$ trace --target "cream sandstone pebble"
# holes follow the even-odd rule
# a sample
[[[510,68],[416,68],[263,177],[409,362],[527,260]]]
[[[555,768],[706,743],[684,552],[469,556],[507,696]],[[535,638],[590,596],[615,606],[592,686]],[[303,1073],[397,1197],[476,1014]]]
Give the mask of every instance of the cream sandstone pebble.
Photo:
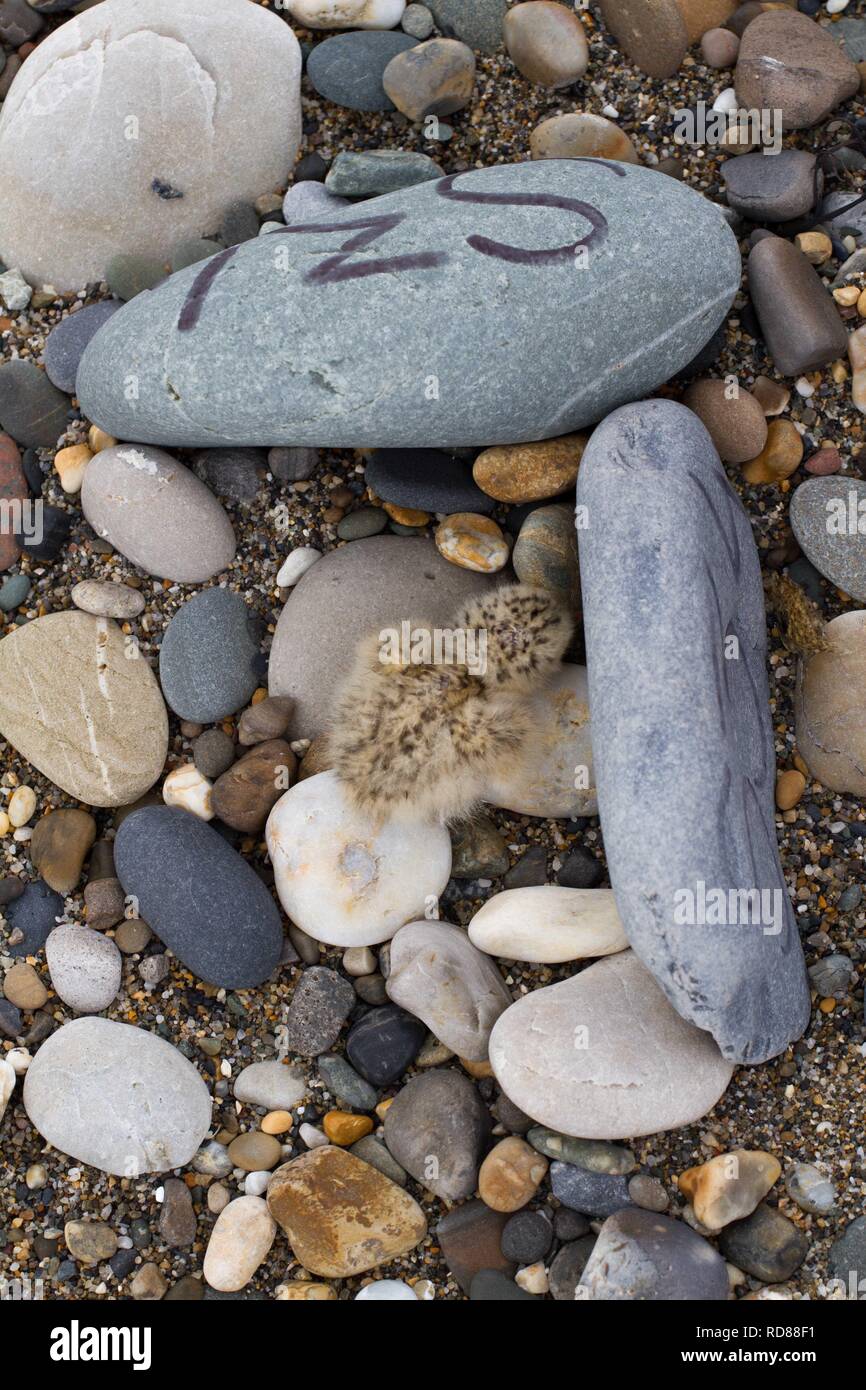
[[[523,76],[536,85],[552,89],[568,86],[584,75],[589,62],[589,50],[585,32],[579,17],[571,10],[551,0],[529,0],[509,8],[504,18],[503,37],[511,60]]]
[[[19,962],[12,966],[5,975],[3,982],[4,994],[8,1001],[17,1007],[28,1012],[40,1009],[48,1000],[48,992],[33,966],[25,962]]]
[[[206,821],[212,820],[215,815],[212,803],[213,783],[201,773],[193,762],[177,767],[167,776],[163,785],[163,799],[166,805],[180,807]]]
[[[312,29],[391,29],[400,23],[406,6],[406,0],[285,0],[280,8],[287,11],[299,24]]]
[[[759,403],[748,390],[727,379],[707,379],[694,382],[683,396],[683,404],[693,411],[705,426],[722,461],[730,463],[745,463],[760,454],[766,444],[768,429],[763,411]]]
[[[548,1161],[519,1136],[509,1136],[499,1142],[485,1158],[479,1171],[478,1184],[479,1195],[486,1205],[495,1211],[514,1212],[525,1206],[536,1193],[548,1170]]]
[[[276,1234],[276,1224],[268,1210],[267,1204],[261,1197],[243,1196],[230,1202],[220,1213],[215,1224],[205,1253],[203,1266],[204,1276],[210,1286],[221,1292],[237,1292],[247,1285],[269,1252]]]
[[[63,448],[56,453],[54,460],[54,466],[58,474],[64,491],[69,495],[77,494],[81,488],[86,468],[93,454],[87,445],[81,444]]]
[[[574,889],[557,885],[542,885],[505,890],[490,898],[475,915],[469,926],[469,940],[480,950],[504,959],[548,964],[612,955],[627,948],[628,943],[611,889]]]
[[[88,444],[91,454],[94,455],[107,448],[115,447],[119,441],[113,436],[107,433],[96,425],[91,425],[88,434]]]
[[[533,130],[530,139],[530,152],[532,160],[597,157],[617,160],[625,163],[636,164],[640,162],[637,150],[629,136],[606,117],[587,112],[574,112],[553,116],[543,121]]]
[[[686,1171],[678,1179],[679,1188],[692,1204],[696,1218],[709,1231],[718,1231],[730,1223],[748,1217],[768,1193],[781,1174],[781,1165],[769,1152],[736,1150],[729,1153],[717,1155],[707,1162]]]
[[[34,790],[26,784],[16,788],[12,795],[8,804],[7,812],[10,825],[14,828],[19,828],[25,825],[31,818],[36,810],[37,800]]]

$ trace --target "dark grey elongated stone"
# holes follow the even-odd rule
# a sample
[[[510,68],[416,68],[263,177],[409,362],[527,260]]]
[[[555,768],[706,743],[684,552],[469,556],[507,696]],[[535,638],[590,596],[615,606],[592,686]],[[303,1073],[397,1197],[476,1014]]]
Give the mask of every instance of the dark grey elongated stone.
[[[132,813],[123,820],[115,839],[115,867],[126,894],[136,897],[139,914],[188,969],[200,979],[223,988],[248,988],[261,984],[278,965],[283,940],[279,909],[261,879],[238,853],[208,823],[177,807],[149,806]]]
[[[797,246],[779,237],[766,236],[753,246],[748,259],[748,281],[753,303],[768,350],[779,373],[792,377],[824,365],[845,354],[847,346],[847,334],[833,299],[808,259]]]
[[[689,361],[721,322],[740,283],[740,252],[717,207],[682,184],[641,167],[591,159],[503,165],[438,179],[280,230],[176,273],[157,289],[128,303],[95,336],[82,359],[76,386],[83,414],[117,437],[142,442],[200,445],[257,444],[332,447],[462,446],[520,442],[566,433],[651,390]],[[628,268],[629,295],[610,295],[611,284]]]
[[[91,304],[64,318],[51,330],[45,343],[44,354],[45,372],[51,382],[60,390],[70,394],[74,393],[77,369],[85,347],[98,330],[120,307],[119,301],[110,299]]]
[[[727,1059],[756,1063],[775,1056],[804,1031],[811,1010],[804,963],[777,851],[773,806],[775,768],[765,669],[766,631],[760,568],[748,519],[727,480],[707,431],[697,418],[677,403],[657,400],[626,406],[609,416],[592,436],[582,462],[577,491],[579,540],[595,769],[605,845],[617,906],[631,944],[678,1012],[713,1035]]]
[[[258,678],[253,664],[258,652],[258,643],[253,629],[251,612],[240,595],[223,588],[212,588],[197,593],[181,607],[169,623],[160,649],[159,678],[166,701],[180,718],[202,723],[212,723],[233,713],[248,701],[256,687]]]

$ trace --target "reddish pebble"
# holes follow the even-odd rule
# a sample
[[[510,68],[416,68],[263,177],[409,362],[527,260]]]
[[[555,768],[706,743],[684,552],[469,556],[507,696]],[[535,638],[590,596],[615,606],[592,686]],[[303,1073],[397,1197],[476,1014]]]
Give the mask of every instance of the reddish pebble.
[[[806,460],[803,466],[806,472],[815,475],[830,475],[839,471],[842,464],[842,459],[837,449],[833,446],[825,446],[818,450]]]
[[[0,432],[0,502],[5,503],[17,501],[22,503],[30,496],[21,464],[20,452],[16,443],[9,435]],[[15,508],[4,508],[0,521],[0,572],[5,571],[17,560],[20,550],[12,532],[15,520]]]

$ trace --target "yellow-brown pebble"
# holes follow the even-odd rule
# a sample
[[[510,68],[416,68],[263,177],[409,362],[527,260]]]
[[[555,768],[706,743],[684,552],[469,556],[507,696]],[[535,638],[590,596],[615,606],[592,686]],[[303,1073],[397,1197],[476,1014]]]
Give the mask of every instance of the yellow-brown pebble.
[[[790,769],[781,773],[776,781],[775,796],[776,804],[779,809],[785,811],[793,809],[800,801],[806,786],[806,779],[798,769]]]
[[[323,1121],[323,1129],[330,1142],[346,1148],[373,1131],[373,1122],[369,1116],[339,1111],[331,1111],[326,1114]]]
[[[267,1113],[261,1123],[261,1128],[264,1133],[270,1135],[280,1135],[292,1129],[293,1118],[289,1111],[282,1110]]]
[[[273,1168],[281,1159],[281,1147],[279,1142],[274,1136],[258,1131],[250,1131],[238,1135],[228,1146],[228,1155],[234,1166],[249,1171],[261,1171]]]
[[[399,524],[411,527],[418,527],[426,525],[432,519],[429,512],[417,509],[403,507],[385,501],[382,505],[384,510],[393,521]]]
[[[15,1006],[27,1012],[39,1009],[45,1004],[48,998],[48,993],[34,967],[25,962],[19,962],[12,966],[5,975],[3,982],[3,988],[6,999]]]
[[[88,434],[88,444],[92,454],[96,454],[107,448],[114,447],[118,444],[118,440],[106,432],[96,425],[91,425]]]
[[[683,396],[683,404],[695,413],[705,426],[721,459],[729,463],[743,463],[756,457],[767,444],[768,428],[762,407],[750,392],[736,383],[721,379],[704,378],[693,383]]]
[[[758,402],[766,417],[774,417],[783,413],[790,401],[791,391],[780,383],[759,374],[754,383],[752,389],[752,395]]]
[[[459,1058],[460,1063],[471,1076],[476,1079],[483,1079],[493,1077],[493,1070],[489,1061],[474,1061],[463,1058]]]
[[[826,233],[815,231],[810,231],[798,234],[795,238],[795,242],[798,247],[813,265],[821,265],[832,255],[833,249],[831,239]]]
[[[280,1301],[336,1301],[337,1295],[333,1287],[328,1284],[305,1280],[298,1280],[280,1286],[276,1293],[276,1298]]]
[[[503,502],[520,503],[553,497],[575,484],[581,459],[588,440],[587,434],[579,433],[538,442],[492,447],[479,454],[473,466],[473,476],[476,483],[487,495]]]
[[[508,560],[509,548],[502,531],[494,521],[480,514],[468,513],[455,513],[442,522],[435,534],[435,543],[441,555],[450,562],[460,567],[483,573],[493,573],[502,569]]]
[[[548,1168],[547,1160],[520,1137],[510,1136],[500,1141],[484,1160],[479,1171],[478,1188],[481,1199],[491,1209],[502,1212],[513,1212],[522,1208],[532,1199],[545,1176]]]
[[[737,1150],[732,1152],[718,1155],[707,1162],[683,1173],[678,1180],[679,1188],[691,1202],[697,1219],[710,1230],[718,1230],[732,1222],[750,1215],[774,1185],[781,1173],[781,1166],[775,1156],[762,1151]]]
[[[64,491],[70,495],[80,492],[86,467],[93,455],[91,451],[87,445],[81,444],[61,449],[55,454],[54,465],[59,477]]]
[[[767,442],[760,454],[745,465],[742,471],[745,481],[750,484],[775,483],[790,477],[799,465],[804,451],[803,441],[793,422],[776,418],[769,423]]]

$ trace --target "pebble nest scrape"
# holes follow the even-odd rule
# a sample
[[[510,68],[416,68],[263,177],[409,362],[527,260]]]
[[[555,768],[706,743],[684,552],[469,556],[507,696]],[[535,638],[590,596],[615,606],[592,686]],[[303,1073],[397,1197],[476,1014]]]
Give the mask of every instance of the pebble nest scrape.
[[[768,1150],[787,1168],[795,1162],[817,1162],[835,1185],[838,1205],[830,1217],[806,1216],[777,1185],[770,1199],[809,1236],[809,1254],[783,1287],[793,1298],[820,1298],[826,1290],[828,1246],[866,1206],[866,1155],[862,1138],[866,1079],[863,1003],[866,903],[861,897],[866,813],[860,802],[810,785],[797,809],[776,818],[782,861],[810,965],[829,952],[847,954],[856,970],[847,995],[814,1011],[805,1037],[772,1063],[737,1070],[722,1100],[700,1124],[632,1143],[639,1167],[663,1181],[675,1212],[683,1210],[675,1176],[718,1153],[740,1148]],[[428,140],[399,114],[359,114],[325,103],[304,80],[304,155],[316,150],[328,162],[340,151],[369,148],[414,149],[437,158],[447,173],[527,158],[531,129],[559,110],[612,108],[645,162],[677,158],[686,183],[714,198],[722,192],[721,161],[710,147],[691,150],[673,143],[674,113],[717,94],[730,76],[703,66],[694,48],[674,78],[655,82],[628,64],[594,14],[583,13],[591,54],[586,80],[559,94],[531,86],[504,55],[479,55],[472,105],[447,119],[455,134],[447,144]],[[5,1118],[0,1168],[0,1277],[41,1279],[46,1298],[126,1298],[136,1261],[156,1263],[177,1296],[200,1297],[203,1252],[214,1223],[202,1185],[191,1186],[198,1231],[191,1249],[169,1249],[158,1230],[160,1176],[117,1179],[46,1148],[20,1105],[20,1081]],[[246,1105],[236,1112],[230,1081],[247,1064],[277,1056],[281,1026],[301,968],[291,964],[260,989],[232,993],[202,984],[172,959],[169,974],[153,989],[142,987],[138,956],[125,956],[122,988],[106,1016],[164,1036],[193,1061],[216,1093],[215,1121],[229,1131],[255,1127],[258,1112]],[[284,485],[268,476],[253,503],[225,500],[240,543],[225,577],[265,622],[267,650],[284,598],[274,579],[290,547],[333,549],[339,517],[364,497],[364,456],[349,451],[324,451],[310,481]],[[143,591],[146,611],[123,626],[153,667],[166,625],[193,589],[145,577],[93,534],[51,470],[52,451],[41,452],[46,500],[72,516],[71,536],[56,563],[20,562],[33,587],[25,608],[5,617],[6,631],[39,615],[68,609],[73,585],[83,579],[120,579]],[[845,472],[860,477],[864,421],[851,404],[849,380],[836,381],[829,368],[810,376],[815,392],[806,399],[794,391],[786,416],[804,427],[807,445],[834,444],[842,454]],[[605,864],[598,820],[576,823],[534,820],[490,810],[514,863],[532,845],[547,851],[549,881],[572,848],[580,846]],[[738,470],[727,470],[746,505],[765,571],[779,568],[790,553],[787,514],[790,485],[745,487]],[[434,1228],[448,1208],[410,1179],[407,1189],[422,1203],[431,1229],[418,1249],[375,1271],[375,1277],[430,1281],[438,1299],[463,1297],[440,1256]],[[797,659],[787,650],[775,612],[769,612],[769,673],[777,765],[789,767],[795,748],[792,702]],[[44,302],[39,294],[28,310],[0,317],[2,357],[40,360],[47,334],[64,314],[68,300]],[[758,374],[777,376],[737,298],[714,374],[732,373],[748,388]],[[106,1220],[122,1241],[113,1261],[86,1268],[69,1261],[60,1235],[66,1222],[79,1217]],[[279,1284],[301,1272],[280,1236],[241,1297],[272,1297]],[[442,899],[442,915],[464,925],[502,881],[451,882]],[[39,809],[74,804],[3,745],[3,786],[29,783],[37,793]],[[820,126],[785,139],[807,150],[845,139],[845,121],[864,115],[860,96]],[[504,978],[515,997],[571,975],[572,967],[504,964]],[[298,1123],[316,1123],[336,1102],[312,1071],[313,1083],[286,1139],[299,1154]],[[3,873],[31,876],[26,845],[2,839]],[[826,619],[857,606],[821,580],[819,605]],[[168,768],[190,759],[190,746],[171,717]],[[241,848],[252,864],[264,865],[264,842],[242,839]],[[88,426],[72,410],[66,443],[82,442]],[[43,1186],[28,1190],[23,1173],[38,1162],[47,1170]],[[68,921],[84,921],[81,891],[65,901]],[[45,1007],[55,1025],[73,1016],[54,996]],[[365,1279],[338,1281],[339,1297],[352,1298]],[[861,172],[830,181],[830,187],[863,187]],[[323,950],[319,963],[339,970],[341,952]],[[477,1087],[487,1102],[496,1097],[495,1083],[482,1078]],[[329,35],[297,31],[302,43],[320,42]],[[113,826],[111,813],[96,813],[101,833]],[[93,285],[81,298],[91,303],[103,294]],[[152,940],[142,955],[159,954],[161,944]],[[0,936],[0,966],[11,962]]]

